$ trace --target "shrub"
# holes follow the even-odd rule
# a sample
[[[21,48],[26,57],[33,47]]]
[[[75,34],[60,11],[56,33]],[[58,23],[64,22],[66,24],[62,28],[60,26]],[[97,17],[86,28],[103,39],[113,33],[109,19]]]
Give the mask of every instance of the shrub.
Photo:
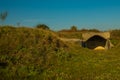
[[[49,30],[49,27],[47,25],[43,24],[39,24],[35,27],[38,28],[48,30]]]

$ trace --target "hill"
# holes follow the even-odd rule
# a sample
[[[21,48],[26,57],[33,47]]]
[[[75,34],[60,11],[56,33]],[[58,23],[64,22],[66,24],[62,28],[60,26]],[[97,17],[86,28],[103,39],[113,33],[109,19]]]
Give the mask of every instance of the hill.
[[[120,75],[120,53],[119,55],[120,49],[120,39],[119,34],[120,36],[120,30],[116,31],[111,31],[111,40],[116,44],[115,47],[109,50],[103,51],[96,51],[85,48],[80,47],[79,43],[77,45],[73,43],[68,43],[60,40],[58,36],[57,35],[59,34],[52,31],[35,28],[29,28],[21,27],[17,28],[9,26],[5,26],[7,27],[0,27],[0,79],[3,80],[110,80],[119,80],[120,78],[119,73]],[[73,35],[73,37],[79,37],[79,32],[74,33],[74,32],[70,33],[71,34],[64,33],[69,36]],[[67,38],[67,35],[63,37]]]
[[[52,57],[56,56],[54,55],[60,51],[65,51],[63,50],[67,49],[67,45],[58,39],[57,37],[52,31],[35,28],[27,28],[23,27],[17,28],[10,26],[3,26],[5,27],[0,27],[0,68],[2,68],[0,71],[0,79],[9,79],[9,76],[11,80],[13,76],[14,77],[17,77],[14,79],[18,78],[22,79],[22,78],[37,74],[37,72],[41,74],[45,67],[46,68],[50,66],[48,65],[52,65],[51,60],[54,60],[54,58]],[[4,71],[1,71],[2,70]]]

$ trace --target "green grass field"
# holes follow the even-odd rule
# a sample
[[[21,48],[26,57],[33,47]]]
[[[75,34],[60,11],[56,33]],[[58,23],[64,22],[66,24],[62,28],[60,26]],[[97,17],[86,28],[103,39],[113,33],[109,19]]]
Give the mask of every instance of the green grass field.
[[[17,28],[8,26],[2,27],[1,25],[0,30],[0,80],[120,80],[120,35],[120,30],[115,30],[111,31],[111,40],[114,45],[112,49],[104,51],[96,51],[85,48],[81,48],[79,44],[66,43],[58,39],[58,35],[60,36],[67,37],[67,34],[62,33],[61,35],[55,33],[49,30],[46,30],[34,28],[29,28],[21,27]],[[76,33],[71,33],[73,38],[75,38],[80,37],[78,32]],[[70,33],[68,37],[69,39],[70,37]]]

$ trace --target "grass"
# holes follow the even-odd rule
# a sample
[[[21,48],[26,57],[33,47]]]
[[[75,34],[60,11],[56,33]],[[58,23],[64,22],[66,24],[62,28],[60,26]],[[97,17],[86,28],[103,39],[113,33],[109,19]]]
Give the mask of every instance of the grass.
[[[82,32],[77,32],[73,31],[75,32],[59,32],[56,34],[60,37],[65,38],[76,38],[81,39],[82,37]]]
[[[120,30],[116,33],[112,32],[111,40],[117,41],[117,42],[114,48],[111,49],[106,51],[95,51],[80,47],[78,43],[78,45],[70,43],[66,43],[59,40],[57,35],[51,31],[47,30],[32,28],[27,28],[23,27],[17,28],[9,26],[5,26],[7,27],[0,27],[0,80],[119,80],[120,78],[120,53],[119,55],[120,49],[119,50],[120,45],[119,43],[120,41],[117,33],[120,33]],[[116,34],[117,38],[114,36]],[[78,36],[73,35],[76,37]]]

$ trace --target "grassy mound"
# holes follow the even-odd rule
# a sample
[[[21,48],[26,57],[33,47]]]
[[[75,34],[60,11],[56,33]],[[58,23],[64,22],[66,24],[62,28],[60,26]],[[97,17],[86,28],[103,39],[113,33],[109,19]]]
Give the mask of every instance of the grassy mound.
[[[110,80],[119,80],[120,78],[119,73],[120,75],[120,53],[119,55],[120,49],[120,44],[116,43],[118,44],[113,48],[109,50],[99,50],[101,51],[89,50],[90,49],[80,47],[79,44],[65,43],[59,40],[56,35],[51,31],[33,28],[24,28],[4,27],[0,27],[0,80]],[[111,38],[111,40],[120,42],[118,41],[120,40],[113,35],[120,35],[118,34],[113,32]],[[66,32],[67,37],[70,37],[70,33],[69,36]],[[77,36],[72,34],[73,35],[72,37]]]
[[[0,79],[4,79],[13,78],[12,80],[18,78],[26,78],[32,75],[40,74],[49,67],[49,66],[53,64],[51,62],[55,63],[54,62],[56,61],[53,61],[55,56],[61,51],[63,51],[63,53],[66,48],[67,50],[67,45],[58,39],[56,35],[51,31],[41,29],[33,28],[23,28],[25,27],[17,28],[9,26],[5,26],[7,27],[0,27],[0,69],[1,67],[3,71],[0,70]],[[7,75],[4,75],[5,74]]]
[[[39,51],[36,53],[43,53],[48,51],[49,50],[56,51],[60,48],[65,47],[64,43],[60,41],[54,33],[50,31],[41,29],[24,28],[19,28],[9,27],[1,27],[0,30],[0,43],[1,41],[0,48],[1,48],[0,53],[7,54],[13,53],[17,53],[21,51],[29,51],[29,53],[34,53],[34,50]]]

